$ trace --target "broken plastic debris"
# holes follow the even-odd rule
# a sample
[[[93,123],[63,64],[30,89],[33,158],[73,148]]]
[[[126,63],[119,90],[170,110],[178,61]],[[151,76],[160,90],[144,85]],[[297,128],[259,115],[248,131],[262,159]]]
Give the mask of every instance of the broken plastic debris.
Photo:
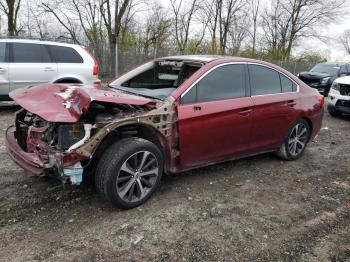
[[[139,242],[143,240],[144,237],[141,235],[140,237],[139,235],[133,243],[135,245],[139,243]]]

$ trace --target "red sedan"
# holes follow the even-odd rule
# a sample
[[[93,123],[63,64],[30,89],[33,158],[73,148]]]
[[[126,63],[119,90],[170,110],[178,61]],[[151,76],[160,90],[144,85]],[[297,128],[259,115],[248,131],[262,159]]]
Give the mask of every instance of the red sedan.
[[[42,85],[15,91],[9,95],[23,108],[16,115],[15,125],[8,128],[6,135],[7,148],[14,161],[32,175],[54,175],[66,183],[79,184],[88,176],[93,176],[98,190],[105,198],[120,208],[132,208],[145,202],[157,188],[163,173],[176,173],[197,167],[266,152],[277,152],[279,156],[287,160],[294,160],[301,156],[308,143],[320,130],[323,114],[324,97],[284,69],[269,63],[244,58],[211,56],[173,56],[151,61],[119,77],[107,87],[100,89],[75,85]]]

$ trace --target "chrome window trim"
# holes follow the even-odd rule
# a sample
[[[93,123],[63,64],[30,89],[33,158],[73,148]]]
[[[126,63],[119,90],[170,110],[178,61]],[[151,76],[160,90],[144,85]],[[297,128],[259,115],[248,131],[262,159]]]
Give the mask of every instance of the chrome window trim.
[[[200,81],[208,74],[217,68],[221,67],[221,66],[238,64],[251,65],[256,65],[265,67],[273,70],[281,74],[289,79],[293,83],[297,86],[297,91],[276,93],[271,94],[255,95],[250,95],[250,97],[255,97],[264,96],[269,95],[267,96],[273,95],[284,94],[299,93],[300,89],[300,86],[292,79],[288,76],[282,72],[281,72],[270,66],[258,63],[250,62],[225,62],[227,63],[220,64],[215,66],[206,72],[199,78],[187,89],[182,93],[180,97],[182,98],[184,96]],[[250,79],[249,71],[248,74],[248,78]],[[250,84],[250,80],[249,83],[249,88],[251,88]]]

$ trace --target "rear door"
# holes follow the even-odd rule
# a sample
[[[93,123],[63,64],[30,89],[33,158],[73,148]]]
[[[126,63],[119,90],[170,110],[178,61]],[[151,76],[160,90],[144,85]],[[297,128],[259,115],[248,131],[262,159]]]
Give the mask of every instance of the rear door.
[[[277,148],[282,145],[283,141],[288,129],[294,120],[295,121],[298,115],[297,104],[298,106],[298,95],[296,92],[297,87],[295,83],[283,74],[271,68],[262,65],[250,64],[249,69],[251,92],[253,104],[253,122],[252,143],[256,151],[263,151]]]
[[[56,78],[57,72],[57,67],[56,63],[52,60],[48,50],[44,45],[35,43],[10,43],[10,60],[9,69],[10,89],[11,91],[16,89],[25,87],[29,85],[35,85],[43,83],[51,82]]]
[[[182,95],[180,103],[178,107],[179,127],[179,138],[180,158],[181,164],[184,168],[229,158],[235,155],[239,155],[249,150],[250,138],[252,123],[252,100],[247,94],[246,64],[230,64],[220,66],[211,71],[200,80],[186,92]]]
[[[88,75],[91,79],[93,71],[92,64],[84,63],[84,59],[81,56],[75,49],[71,47],[51,45],[46,46],[50,49],[50,52],[53,56],[57,64],[58,73],[59,77],[73,77],[77,78],[81,80],[82,76],[87,77]]]
[[[9,68],[7,50],[7,44],[4,42],[0,42],[0,96],[4,96],[8,95],[9,91],[9,77],[8,79]]]

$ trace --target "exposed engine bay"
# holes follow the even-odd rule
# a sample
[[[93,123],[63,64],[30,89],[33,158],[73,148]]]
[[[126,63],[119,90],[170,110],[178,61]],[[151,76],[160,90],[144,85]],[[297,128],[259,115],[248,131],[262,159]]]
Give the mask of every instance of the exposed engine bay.
[[[42,160],[47,163],[46,168],[50,168],[57,175],[62,179],[69,179],[76,184],[81,183],[83,168],[80,162],[70,166],[77,158],[84,161],[84,157],[75,155],[75,150],[84,144],[101,128],[117,119],[121,119],[127,117],[133,117],[143,113],[150,109],[142,106],[123,104],[118,104],[99,102],[92,102],[89,109],[76,124],[48,122],[37,115],[22,109],[16,113],[16,126],[15,137],[18,143],[23,150],[30,153],[37,153]],[[68,159],[72,157],[73,155],[73,159]]]

